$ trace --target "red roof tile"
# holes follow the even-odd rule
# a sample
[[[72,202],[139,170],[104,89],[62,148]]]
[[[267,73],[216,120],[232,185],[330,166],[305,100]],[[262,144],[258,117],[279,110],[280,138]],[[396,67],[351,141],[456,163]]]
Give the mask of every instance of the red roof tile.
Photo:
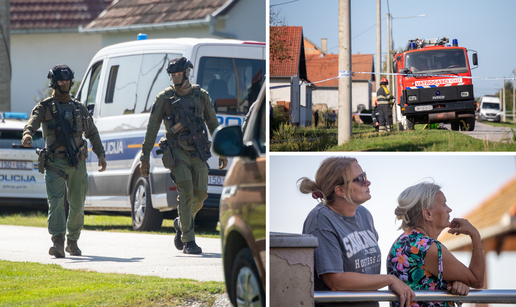
[[[91,22],[113,1],[111,0],[10,0],[10,24],[11,30],[39,30],[50,29],[54,30],[61,29],[77,29],[79,25],[84,26]]]
[[[168,23],[192,20],[204,20],[206,16],[214,13],[223,7],[227,4],[233,4],[236,0],[120,0],[109,7],[103,15],[99,17],[85,28],[90,29],[117,27],[135,25]]]
[[[278,39],[284,41],[284,42],[289,58],[281,61],[278,60],[272,56],[270,58],[270,72],[271,76],[295,76],[299,73],[301,55],[303,43],[302,27],[270,27],[270,33],[278,32]]]
[[[323,57],[316,55],[306,55],[306,61],[308,78],[311,82],[315,82],[328,79],[333,78],[338,76],[338,54],[327,54]],[[357,72],[374,72],[373,54],[360,55],[362,54],[356,54],[352,56],[352,71]],[[374,75],[370,74],[357,74],[352,75],[352,81],[369,80],[374,81]],[[315,84],[320,87],[338,87],[338,79],[336,78],[331,80]]]

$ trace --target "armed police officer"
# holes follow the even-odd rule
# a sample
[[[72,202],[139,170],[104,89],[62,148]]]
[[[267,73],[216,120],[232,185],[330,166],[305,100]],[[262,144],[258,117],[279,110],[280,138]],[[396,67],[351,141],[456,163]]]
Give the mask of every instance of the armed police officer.
[[[389,132],[393,131],[392,130],[392,106],[395,100],[395,98],[390,94],[388,88],[387,90],[388,81],[386,78],[382,78],[380,84],[381,85],[377,92],[377,104],[380,115],[379,118],[379,133]]]
[[[174,227],[176,231],[174,242],[176,248],[186,254],[200,254],[203,250],[195,243],[194,220],[196,215],[207,198],[208,167],[206,162],[211,155],[206,125],[211,135],[219,125],[216,115],[212,107],[209,94],[198,85],[192,85],[189,80],[189,74],[193,64],[183,56],[171,60],[167,67],[167,72],[171,77],[173,85],[158,94],[152,107],[142,149],[140,169],[143,176],[149,176],[150,163],[149,159],[150,153],[154,146],[158,130],[163,121],[166,130],[165,137],[160,140],[159,145],[163,154],[163,165],[171,170],[170,175],[178,190],[178,213],[179,217],[174,220]],[[219,156],[219,171],[227,166],[227,159]]]
[[[45,178],[49,209],[47,224],[53,245],[49,250],[49,254],[59,258],[65,257],[65,251],[74,256],[80,256],[82,253],[77,244],[84,222],[84,203],[88,187],[88,179],[85,160],[88,154],[87,143],[83,136],[89,139],[93,147],[93,151],[98,157],[99,172],[103,172],[106,168],[105,151],[95,125],[86,107],[69,94],[73,84],[74,72],[66,65],[61,64],[53,67],[46,77],[51,80],[49,87],[53,89],[52,96],[41,101],[34,107],[30,118],[23,131],[22,144],[26,147],[32,147],[32,136],[41,125],[46,144],[45,149],[37,149],[39,156],[39,171],[45,174]],[[66,189],[69,206],[68,219],[66,221],[64,202]],[[67,238],[67,245],[64,249],[65,234]]]

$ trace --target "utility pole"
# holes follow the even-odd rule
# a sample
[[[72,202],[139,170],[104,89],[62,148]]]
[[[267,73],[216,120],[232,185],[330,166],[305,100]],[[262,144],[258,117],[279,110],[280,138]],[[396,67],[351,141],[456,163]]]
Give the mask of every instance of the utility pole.
[[[505,77],[504,75],[503,80],[502,95],[503,99],[502,103],[503,109],[503,117],[502,121],[505,122],[506,120],[506,109],[505,92],[506,94],[505,87]]]
[[[514,99],[514,81],[516,78],[516,71],[514,68],[512,71],[512,122],[515,123],[516,123],[516,102]]]
[[[338,67],[339,71],[338,88],[338,145],[342,145],[344,143],[349,141],[352,133],[351,118],[352,117],[351,110],[351,89],[351,72],[352,70],[351,63],[351,5],[350,0],[339,0],[339,46]]]
[[[377,91],[380,87],[381,75],[381,44],[381,0],[377,0],[377,31],[376,36],[377,40],[376,61],[377,73],[376,84],[376,89]]]
[[[10,0],[0,0],[0,67],[3,67],[0,70],[0,111],[11,111],[11,73],[12,71],[10,57]]]
[[[391,73],[391,66],[392,62],[391,53],[391,46],[390,19],[390,15],[391,14],[387,13],[387,50],[386,61],[387,73]],[[397,103],[395,102],[392,107],[392,114],[393,128],[392,128],[394,131],[394,127],[398,127],[397,114]],[[389,91],[392,95],[393,94],[394,88],[394,82],[392,77],[394,76],[390,75],[387,75],[387,80],[389,80]],[[397,97],[395,93],[394,95],[392,96]]]

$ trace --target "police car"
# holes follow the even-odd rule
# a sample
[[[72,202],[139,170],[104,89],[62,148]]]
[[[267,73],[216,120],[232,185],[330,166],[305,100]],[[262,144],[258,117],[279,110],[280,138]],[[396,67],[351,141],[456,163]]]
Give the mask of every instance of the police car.
[[[35,149],[45,147],[45,142],[41,131],[37,131],[33,137],[33,147],[26,148],[21,145],[23,130],[27,120],[27,114],[23,113],[5,112],[0,113],[0,202],[4,205],[16,205],[21,204],[35,206],[43,206],[47,204],[47,198],[45,184],[44,175],[38,171],[38,156]]]

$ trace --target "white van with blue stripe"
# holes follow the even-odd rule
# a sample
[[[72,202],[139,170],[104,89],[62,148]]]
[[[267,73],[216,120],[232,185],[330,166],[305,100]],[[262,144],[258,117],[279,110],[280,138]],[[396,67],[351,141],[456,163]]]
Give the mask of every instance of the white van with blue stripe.
[[[145,39],[108,46],[99,51],[91,61],[78,91],[77,98],[88,107],[93,117],[106,151],[107,169],[104,173],[97,172],[97,156],[90,153],[87,162],[89,177],[89,187],[84,211],[110,211],[131,213],[134,230],[154,230],[160,228],[165,213],[170,212],[173,219],[177,205],[177,190],[169,175],[169,170],[163,167],[161,156],[156,155],[157,142],[164,134],[164,126],[158,134],[155,147],[151,154],[149,180],[140,175],[139,167],[141,150],[151,107],[157,94],[172,84],[166,70],[168,62],[175,57],[184,56],[192,62],[194,67],[190,75],[190,83],[197,84],[209,92],[221,126],[241,124],[250,106],[258,96],[261,86],[264,81],[266,52],[265,43],[233,40],[186,38],[172,39]],[[217,169],[217,156],[209,158],[209,176],[208,197],[197,217],[203,220],[197,223],[209,227],[215,227],[218,219],[218,208],[226,171]]]

